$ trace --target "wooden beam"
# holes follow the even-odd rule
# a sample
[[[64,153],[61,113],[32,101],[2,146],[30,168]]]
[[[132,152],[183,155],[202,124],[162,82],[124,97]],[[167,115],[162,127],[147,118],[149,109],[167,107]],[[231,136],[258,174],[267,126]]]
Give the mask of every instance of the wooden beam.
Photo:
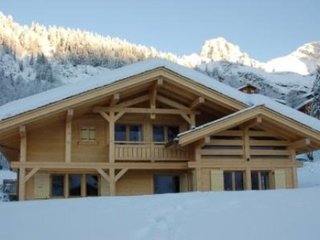
[[[72,119],[74,114],[74,110],[72,109],[68,109],[67,112],[66,122],[66,126],[65,145],[65,162],[71,162],[71,155],[72,137]]]
[[[192,109],[192,110],[198,107],[199,105],[204,103],[205,101],[206,100],[202,97],[197,97],[190,105],[190,109]]]
[[[101,111],[99,112],[102,117],[107,121],[109,122],[112,121],[112,120],[109,114],[105,112]]]
[[[292,142],[289,144],[289,148],[292,149],[302,148],[307,146],[311,144],[311,140],[308,138],[304,138],[306,139],[297,140],[299,141]]]
[[[112,97],[109,105],[111,106],[109,107],[113,107],[119,102],[120,98],[120,94],[118,93],[114,94]]]
[[[114,119],[115,122],[125,114],[125,112],[117,112],[119,113],[115,114]]]
[[[99,172],[98,169],[106,170],[111,168],[118,169],[128,168],[129,169],[147,169],[145,170],[154,169],[187,169],[187,162],[120,162],[111,163],[107,162],[73,162],[69,163],[61,162],[33,162],[29,161],[27,162],[11,162],[11,167],[14,169],[18,169],[22,168],[31,169],[37,167],[44,170],[49,170],[53,169],[60,170],[95,170]]]
[[[115,182],[117,182],[128,170],[128,168],[124,168],[120,170],[121,171],[117,173],[119,174],[116,174],[115,178]]]
[[[148,101],[150,99],[150,95],[147,94],[147,95],[140,96],[136,98],[132,99],[119,103],[115,106],[111,107],[113,108],[117,107],[118,108],[124,108],[143,102]],[[109,111],[110,107],[94,107],[93,110],[93,112],[98,113],[102,112],[106,112]]]
[[[41,168],[37,167],[35,168],[34,168],[25,176],[24,183],[26,183],[37,171]]]
[[[160,95],[157,95],[157,99],[158,101],[163,103],[171,107],[173,107],[177,109],[188,110],[192,110],[190,109],[186,106],[182,104],[168,98]]]
[[[119,108],[113,107],[115,108],[104,108],[104,110],[99,112],[101,115],[101,112],[118,112],[133,113],[137,113],[152,114],[150,113],[159,114],[169,114],[180,115],[181,113],[188,114],[200,114],[200,112],[198,111],[186,110],[180,109],[162,108],[158,108],[154,109],[150,108],[133,108],[135,107],[129,108]]]
[[[110,182],[110,178],[108,174],[102,169],[100,168],[96,168],[97,172],[107,181]]]
[[[257,116],[257,117],[242,124],[241,126],[242,128],[246,128],[248,129],[252,127],[256,126],[262,123],[262,118],[261,116]]]

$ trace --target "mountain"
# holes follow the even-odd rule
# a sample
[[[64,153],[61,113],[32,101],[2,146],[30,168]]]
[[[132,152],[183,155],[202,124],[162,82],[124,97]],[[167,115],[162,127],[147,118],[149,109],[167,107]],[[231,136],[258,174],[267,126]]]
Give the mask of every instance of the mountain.
[[[317,66],[320,66],[320,41],[318,42],[313,42],[305,44],[290,54],[286,56],[280,57],[272,60],[268,62],[264,65],[264,69],[269,72],[294,72],[302,75],[306,75],[314,73]]]
[[[0,104],[43,91],[64,84],[81,80],[97,74],[102,70],[119,68],[124,65],[150,58],[162,58],[202,72],[212,77],[212,81],[219,80],[236,88],[247,83],[254,84],[261,88],[261,94],[280,99],[286,99],[287,93],[293,89],[303,92],[307,92],[311,90],[314,78],[313,73],[320,60],[319,53],[319,43],[311,43],[304,45],[288,56],[263,63],[251,58],[248,54],[242,51],[239,46],[233,44],[222,38],[207,40],[202,47],[199,53],[182,56],[178,56],[172,53],[158,51],[154,48],[131,43],[125,40],[108,36],[102,36],[94,33],[82,31],[78,29],[66,29],[61,27],[51,26],[47,27],[37,23],[33,23],[29,26],[23,26],[14,21],[12,17],[0,13]],[[294,62],[300,63],[301,68],[291,67]]]

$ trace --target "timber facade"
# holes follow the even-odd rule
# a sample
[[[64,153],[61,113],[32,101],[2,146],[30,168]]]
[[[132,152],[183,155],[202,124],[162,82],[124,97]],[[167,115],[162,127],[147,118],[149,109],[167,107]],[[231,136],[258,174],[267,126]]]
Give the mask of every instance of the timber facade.
[[[18,172],[18,200],[96,196],[135,195],[161,193],[199,191],[247,190],[258,190],[297,187],[297,167],[302,166],[296,159],[296,154],[318,149],[320,145],[320,133],[299,122],[293,120],[262,105],[251,107],[242,102],[216,90],[205,86],[167,67],[159,66],[78,94],[7,118],[0,121],[0,149],[10,162],[11,167]]]

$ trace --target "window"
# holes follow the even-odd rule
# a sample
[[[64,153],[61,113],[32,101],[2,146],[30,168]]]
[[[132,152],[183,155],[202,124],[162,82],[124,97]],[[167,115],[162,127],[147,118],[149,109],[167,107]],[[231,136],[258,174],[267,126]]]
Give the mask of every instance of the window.
[[[64,175],[53,175],[51,178],[51,196],[54,197],[59,197],[64,196]]]
[[[164,130],[164,126],[160,126],[157,125],[153,126],[153,142],[163,142],[165,141]]]
[[[224,190],[229,191],[231,191],[236,190],[234,191],[244,190],[244,173],[241,171],[225,171],[224,174]]]
[[[172,193],[176,193],[180,192],[180,181],[179,176],[165,175],[155,175],[154,178],[154,192],[155,194]]]
[[[94,175],[86,175],[86,195],[89,196],[98,196],[98,177]]]
[[[115,127],[115,141],[123,142],[126,141],[138,142],[143,141],[142,130],[142,125],[132,125],[116,124]]]
[[[126,141],[126,125],[124,125],[116,124],[115,127],[115,141]]]
[[[140,125],[133,125],[129,126],[129,141],[142,141],[142,126]]]
[[[81,175],[69,175],[69,196],[81,196]]]
[[[94,127],[82,127],[80,131],[80,136],[81,142],[95,142],[96,140],[96,128]]]
[[[153,128],[153,141],[156,142],[166,142],[173,141],[176,136],[178,135],[179,131],[179,127],[177,126],[168,126],[158,125],[154,125]]]
[[[252,171],[251,174],[252,190],[265,190],[270,189],[270,172],[268,171]]]

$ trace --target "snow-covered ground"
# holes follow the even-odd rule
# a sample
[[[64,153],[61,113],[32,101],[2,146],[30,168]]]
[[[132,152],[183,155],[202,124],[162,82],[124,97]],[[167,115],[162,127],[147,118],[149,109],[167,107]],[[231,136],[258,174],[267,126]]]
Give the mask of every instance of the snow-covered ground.
[[[26,239],[39,240],[73,239],[82,240],[92,239],[97,240],[103,239],[124,240],[130,239],[162,240],[199,240],[206,239],[271,240],[300,240],[304,239],[313,240],[319,239],[320,233],[319,225],[320,207],[320,160],[313,163],[305,163],[305,167],[298,171],[300,189],[292,190],[249,191],[237,192],[204,192],[128,197],[108,197],[77,199],[36,201],[0,203],[0,240],[22,240]]]

